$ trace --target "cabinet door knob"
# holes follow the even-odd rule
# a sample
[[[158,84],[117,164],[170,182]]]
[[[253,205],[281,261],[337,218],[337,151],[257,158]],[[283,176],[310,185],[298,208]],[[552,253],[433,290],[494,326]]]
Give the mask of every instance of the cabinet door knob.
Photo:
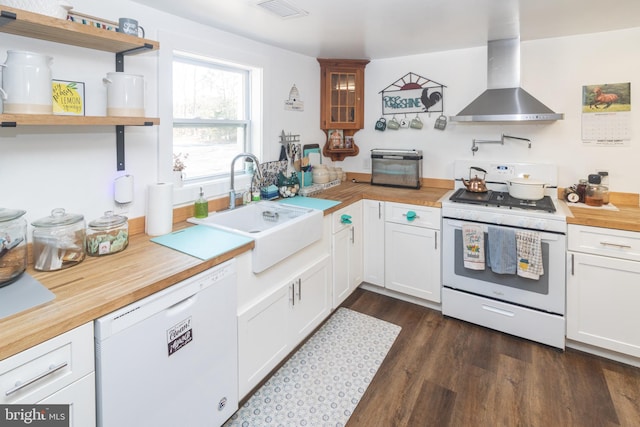
[[[351,216],[347,214],[343,214],[342,216],[341,214],[340,222],[343,224],[350,224],[352,223],[351,218],[352,218]]]
[[[413,221],[420,217],[413,211],[409,211],[405,214],[403,214],[407,219],[409,221]]]

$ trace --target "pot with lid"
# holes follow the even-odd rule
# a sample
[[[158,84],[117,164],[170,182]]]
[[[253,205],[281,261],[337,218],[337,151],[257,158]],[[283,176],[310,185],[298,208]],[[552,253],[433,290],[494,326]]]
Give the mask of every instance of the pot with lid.
[[[479,167],[471,166],[469,172],[469,180],[461,179],[464,185],[468,191],[478,193],[484,193],[488,191],[485,181],[487,171]],[[482,178],[479,178],[477,173],[474,178],[471,178],[472,172],[474,170],[482,173]]]
[[[545,182],[540,181],[529,178],[529,175],[524,175],[523,178],[514,178],[507,181],[508,191],[510,196],[518,199],[527,200],[539,200],[545,197],[544,191],[547,186]]]
[[[107,211],[102,217],[89,223],[86,234],[86,251],[89,256],[98,256],[107,255],[119,252],[125,249],[128,245],[128,221],[127,217],[114,214],[112,211]]]
[[[26,220],[22,217],[26,212],[23,210],[17,210],[0,208],[0,287],[7,285],[17,280],[27,268],[27,239],[26,235],[27,225]]]
[[[85,259],[85,223],[83,215],[67,213],[61,208],[51,210],[51,215],[33,222],[33,245],[34,269],[42,271],[55,271],[73,266]]]

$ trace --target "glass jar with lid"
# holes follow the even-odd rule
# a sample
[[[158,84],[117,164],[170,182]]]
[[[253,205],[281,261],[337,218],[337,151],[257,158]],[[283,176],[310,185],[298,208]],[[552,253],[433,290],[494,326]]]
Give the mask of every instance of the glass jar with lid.
[[[585,179],[580,179],[578,184],[576,187],[576,192],[579,196],[579,200],[578,201],[582,203],[585,203],[585,199],[586,191],[588,184],[587,180]]]
[[[585,199],[585,204],[598,207],[603,205],[603,194],[605,187],[598,184],[589,184],[586,190]]]
[[[17,280],[26,269],[28,260],[27,255],[27,223],[23,216],[26,212],[23,210],[17,210],[0,208],[0,287],[7,285]]]
[[[119,252],[125,249],[128,245],[128,218],[124,216],[114,214],[112,211],[107,211],[102,217],[89,223],[86,234],[86,251],[89,256],[98,256],[107,255]]]
[[[55,271],[73,266],[81,262],[85,257],[85,223],[83,215],[67,213],[62,208],[52,209],[51,215],[33,222],[33,246],[34,268],[41,271]]]

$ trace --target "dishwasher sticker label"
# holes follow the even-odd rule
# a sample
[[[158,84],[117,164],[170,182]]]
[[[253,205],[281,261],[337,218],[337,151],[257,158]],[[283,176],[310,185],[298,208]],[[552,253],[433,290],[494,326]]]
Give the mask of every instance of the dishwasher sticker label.
[[[190,317],[177,324],[167,331],[168,356],[170,356],[182,348],[193,340],[192,322],[192,318]]]

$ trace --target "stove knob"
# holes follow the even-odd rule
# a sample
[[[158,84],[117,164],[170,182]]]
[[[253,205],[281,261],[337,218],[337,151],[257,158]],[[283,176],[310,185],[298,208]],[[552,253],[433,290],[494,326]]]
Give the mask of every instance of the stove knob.
[[[537,229],[541,230],[545,230],[547,229],[547,225],[546,221],[542,220],[537,220],[539,221],[535,221],[534,227]]]

